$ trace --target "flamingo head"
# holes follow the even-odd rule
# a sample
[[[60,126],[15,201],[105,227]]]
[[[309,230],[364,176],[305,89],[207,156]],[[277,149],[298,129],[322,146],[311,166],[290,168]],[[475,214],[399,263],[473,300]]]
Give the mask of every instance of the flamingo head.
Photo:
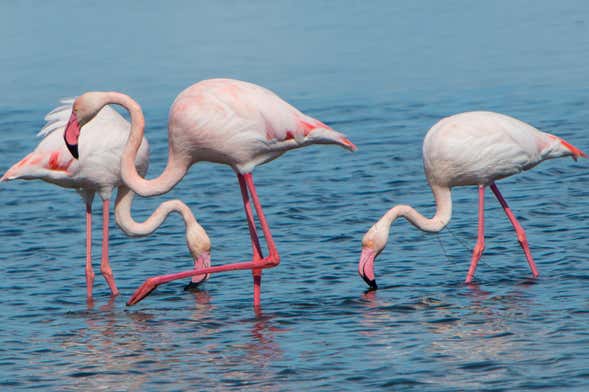
[[[194,266],[196,270],[210,267],[211,265],[210,255],[211,243],[209,238],[204,228],[197,223],[187,226],[186,235],[186,239],[189,250],[194,260]],[[192,276],[192,281],[191,286],[201,283],[208,279],[209,274],[204,274],[200,275],[196,275]]]
[[[81,129],[85,124],[92,120],[107,103],[105,99],[105,93],[97,92],[87,92],[77,97],[74,102],[71,114],[64,133],[64,139],[67,147],[75,159],[78,159],[78,141]]]
[[[388,240],[390,226],[381,220],[373,225],[364,236],[362,242],[362,250],[358,266],[358,273],[369,286],[373,290],[377,289],[374,271],[374,261],[385,247]]]

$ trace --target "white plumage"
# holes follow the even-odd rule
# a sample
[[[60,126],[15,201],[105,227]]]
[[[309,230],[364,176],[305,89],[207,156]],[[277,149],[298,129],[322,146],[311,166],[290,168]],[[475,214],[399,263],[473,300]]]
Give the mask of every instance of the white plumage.
[[[205,231],[197,223],[189,208],[178,200],[166,201],[143,223],[135,222],[131,216],[131,204],[134,194],[125,187],[122,181],[120,165],[122,152],[130,133],[130,123],[115,110],[108,106],[101,109],[93,120],[86,124],[87,132],[80,136],[79,143],[80,160],[74,158],[68,150],[64,141],[64,132],[72,111],[73,99],[64,99],[61,106],[55,108],[45,116],[46,124],[36,135],[44,137],[34,151],[12,166],[2,177],[0,181],[23,179],[27,180],[38,179],[53,183],[62,187],[75,189],[85,201],[87,222],[86,265],[87,295],[91,299],[94,274],[92,269],[91,246],[91,204],[97,192],[103,201],[103,234],[101,270],[110,287],[113,296],[118,293],[109,263],[108,247],[109,225],[109,206],[114,187],[119,189],[115,207],[117,223],[125,233],[131,236],[143,236],[152,233],[165,219],[170,212],[176,211],[182,215],[187,226],[187,231]],[[146,174],[149,156],[149,147],[146,139],[142,138],[136,160],[138,171],[142,177]],[[195,263],[200,268],[208,265],[208,261],[198,261],[195,256]],[[196,282],[203,281],[207,276],[197,276],[192,279]],[[189,242],[190,251],[195,254],[195,245]]]
[[[374,260],[386,246],[391,225],[398,217],[404,217],[419,229],[429,232],[439,232],[449,223],[452,213],[451,188],[455,186],[474,185],[479,186],[479,217],[478,238],[467,275],[466,282],[471,282],[484,247],[484,190],[489,186],[501,204],[514,228],[534,276],[539,275],[531,255],[525,233],[496,186],[495,181],[532,168],[544,160],[561,157],[570,156],[574,159],[586,156],[582,151],[559,137],[538,130],[532,126],[512,117],[494,112],[477,111],[458,114],[442,119],[431,128],[425,137],[423,144],[423,160],[426,177],[431,187],[436,203],[436,214],[429,220],[409,205],[397,205],[392,208],[367,231],[362,240],[362,252],[358,266],[358,273],[372,288],[376,288],[374,269]]]

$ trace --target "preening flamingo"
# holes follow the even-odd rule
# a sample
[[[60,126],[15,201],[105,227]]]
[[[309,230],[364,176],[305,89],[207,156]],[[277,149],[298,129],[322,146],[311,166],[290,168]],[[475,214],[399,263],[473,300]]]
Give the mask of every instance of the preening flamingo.
[[[86,266],[87,298],[91,300],[94,277],[91,252],[92,236],[92,214],[91,207],[94,196],[97,192],[103,202],[102,210],[103,216],[101,271],[107,282],[113,295],[117,295],[118,291],[109,262],[109,205],[114,187],[119,187],[115,207],[116,222],[128,236],[146,236],[159,227],[169,213],[175,211],[182,215],[186,224],[188,245],[198,267],[208,266],[208,257],[207,240],[203,240],[202,229],[193,216],[189,208],[177,199],[164,203],[143,223],[135,222],[131,216],[131,202],[135,194],[122,184],[120,172],[120,158],[130,131],[130,125],[120,114],[107,105],[86,126],[89,131],[80,137],[79,146],[81,156],[79,160],[73,159],[63,140],[65,128],[72,111],[73,99],[62,101],[62,105],[47,114],[45,118],[47,122],[37,136],[45,136],[35,150],[11,167],[3,176],[0,181],[19,179],[40,179],[63,187],[76,189],[82,197],[86,205]],[[148,168],[149,147],[146,138],[140,138],[139,148],[136,161],[139,172],[144,175]],[[196,276],[193,281],[199,282],[207,276]]]
[[[314,144],[337,144],[352,151],[357,148],[343,135],[317,120],[302,113],[267,89],[247,82],[227,79],[212,79],[202,81],[189,87],[179,94],[170,110],[168,127],[169,135],[169,155],[167,165],[162,174],[155,179],[147,180],[138,175],[134,163],[140,141],[144,133],[144,117],[139,104],[128,96],[117,92],[88,92],[77,98],[65,134],[66,143],[73,155],[77,156],[77,144],[81,128],[106,104],[119,104],[129,111],[131,118],[131,133],[123,154],[121,169],[123,180],[133,191],[143,196],[159,195],[169,191],[181,180],[191,165],[200,161],[210,161],[229,165],[237,174],[248,224],[253,251],[252,261],[217,266],[150,278],[137,290],[129,301],[129,305],[137,303],[160,284],[198,274],[207,274],[225,271],[252,269],[254,283],[254,306],[259,306],[262,269],[278,266],[280,259],[255,189],[252,172],[255,167],[278,157],[288,150]],[[268,256],[263,257],[249,200],[251,196],[268,248]]]
[[[580,157],[587,157],[585,153],[559,137],[540,131],[528,124],[503,114],[479,111],[462,113],[442,119],[431,128],[425,137],[423,144],[423,159],[426,177],[433,193],[436,205],[436,213],[430,220],[408,205],[398,205],[389,210],[381,219],[372,226],[364,236],[362,242],[362,251],[358,267],[359,274],[371,288],[377,289],[374,272],[374,260],[385,247],[388,240],[390,227],[397,218],[404,217],[416,227],[427,232],[439,232],[450,222],[452,210],[451,188],[456,186],[477,185],[479,190],[479,206],[478,237],[465,283],[471,282],[478,262],[484,249],[484,193],[487,186],[491,188],[517,233],[518,240],[524,252],[534,277],[539,275],[531,255],[525,232],[499,191],[495,181],[532,168],[541,162],[548,159],[570,156],[575,160]]]

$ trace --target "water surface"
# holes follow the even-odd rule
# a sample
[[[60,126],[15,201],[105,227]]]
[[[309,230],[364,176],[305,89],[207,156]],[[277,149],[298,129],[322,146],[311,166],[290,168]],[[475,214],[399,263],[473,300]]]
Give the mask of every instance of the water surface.
[[[152,152],[150,177],[160,174],[167,157],[167,109],[176,95],[189,84],[208,77],[234,77],[267,86],[307,113],[346,133],[359,147],[357,154],[324,145],[293,151],[255,171],[257,188],[283,260],[278,268],[264,272],[261,312],[252,310],[252,275],[243,271],[213,276],[199,291],[187,292],[180,281],[162,287],[134,308],[123,304],[145,277],[186,269],[191,265],[180,219],[174,215],[151,238],[128,239],[112,224],[111,259],[121,296],[112,300],[104,280],[97,274],[94,305],[85,304],[83,204],[76,194],[41,182],[16,182],[0,185],[0,385],[2,389],[81,390],[444,390],[589,389],[589,298],[587,294],[589,241],[589,178],[586,161],[555,160],[497,184],[525,228],[542,277],[533,281],[510,224],[492,195],[487,198],[486,229],[487,247],[472,286],[462,285],[476,238],[476,188],[455,189],[453,221],[440,235],[423,234],[404,221],[395,222],[388,247],[376,262],[380,290],[370,293],[355,273],[361,236],[393,204],[410,203],[426,215],[434,214],[433,199],[422,175],[421,142],[428,129],[441,117],[466,110],[485,109],[507,113],[563,137],[585,150],[589,150],[587,65],[589,58],[588,5],[584,2],[426,2],[398,5],[387,2],[259,2],[248,4],[232,1],[123,4],[103,1],[85,4],[65,2],[10,2],[0,5],[0,72],[1,172],[30,151],[38,141],[33,137],[58,99],[92,89],[125,91],[144,106]],[[133,212],[138,219],[147,217],[162,200],[177,197],[188,203],[213,240],[213,263],[218,264],[249,259],[249,238],[236,179],[228,167],[198,163],[169,195],[136,201]],[[99,217],[95,221],[95,266],[99,271]]]

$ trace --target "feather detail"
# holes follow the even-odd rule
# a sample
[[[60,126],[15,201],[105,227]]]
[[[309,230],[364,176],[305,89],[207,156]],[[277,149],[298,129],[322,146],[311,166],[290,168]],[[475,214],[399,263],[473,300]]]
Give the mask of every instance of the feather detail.
[[[65,98],[60,100],[61,106],[56,107],[45,116],[44,119],[46,123],[41,130],[37,133],[36,137],[42,137],[46,136],[55,131],[61,128],[66,126],[68,121],[71,114],[73,103],[76,98]]]

